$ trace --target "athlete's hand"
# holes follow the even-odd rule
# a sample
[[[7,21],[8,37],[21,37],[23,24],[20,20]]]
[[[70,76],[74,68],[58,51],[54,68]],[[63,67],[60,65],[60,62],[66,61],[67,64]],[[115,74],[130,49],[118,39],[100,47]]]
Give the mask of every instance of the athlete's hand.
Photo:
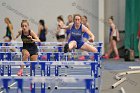
[[[34,39],[32,39],[32,42],[36,42],[36,40]]]
[[[33,39],[32,36],[28,35],[30,36],[26,36],[30,39]]]
[[[117,37],[117,41],[120,41],[120,39],[121,38]]]
[[[92,42],[94,41],[94,38],[91,38],[87,41]]]

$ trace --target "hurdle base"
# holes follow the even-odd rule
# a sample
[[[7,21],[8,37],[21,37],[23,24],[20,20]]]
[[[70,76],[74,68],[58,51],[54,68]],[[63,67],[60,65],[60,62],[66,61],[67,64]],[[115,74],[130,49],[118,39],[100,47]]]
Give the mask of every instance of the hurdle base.
[[[56,91],[58,88],[58,86],[55,86]]]
[[[83,87],[61,87],[55,86],[54,88],[57,90],[85,90],[87,88]],[[29,87],[23,87],[23,89],[27,90],[31,90],[30,89]],[[14,90],[18,88],[16,87],[12,87],[9,89],[14,89]],[[52,88],[50,87],[46,87],[46,89],[50,90]],[[41,87],[36,87],[36,89],[41,89]],[[3,91],[2,89],[1,91]],[[4,89],[4,88],[3,87],[3,89]]]
[[[48,86],[47,89],[50,90],[51,88],[51,86]]]

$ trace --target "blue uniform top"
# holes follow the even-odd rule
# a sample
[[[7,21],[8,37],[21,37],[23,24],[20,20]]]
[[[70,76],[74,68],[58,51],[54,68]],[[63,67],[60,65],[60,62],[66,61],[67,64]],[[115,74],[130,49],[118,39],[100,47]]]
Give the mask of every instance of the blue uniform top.
[[[76,29],[75,26],[75,25],[74,23],[71,29],[70,35],[70,39],[69,40],[82,41],[83,39],[82,34],[83,36],[82,29],[82,23],[79,28],[80,29]]]
[[[70,39],[68,40],[68,44],[70,41],[74,41],[73,40],[77,42],[77,49],[82,48],[80,47],[84,44],[83,39],[82,25],[82,23],[79,28],[80,29],[76,29],[75,26],[75,24],[73,24],[73,25],[70,32]]]
[[[89,35],[85,32],[84,31],[83,38],[89,39]]]
[[[110,27],[110,31],[109,36],[111,36],[112,31],[112,27]]]
[[[89,39],[89,35],[85,32],[84,31],[83,38]],[[85,24],[86,27],[89,27],[87,26],[89,25]]]

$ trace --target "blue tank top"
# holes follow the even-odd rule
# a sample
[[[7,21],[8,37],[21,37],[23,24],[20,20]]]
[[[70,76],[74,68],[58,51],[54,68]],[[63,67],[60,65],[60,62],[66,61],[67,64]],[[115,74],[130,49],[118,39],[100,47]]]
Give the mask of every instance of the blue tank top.
[[[89,39],[89,35],[85,32],[83,34],[83,38]],[[87,24],[83,24],[87,27],[89,26]]]
[[[82,34],[83,36],[82,27],[82,23],[79,28],[80,29],[76,29],[75,26],[75,25],[74,23],[71,29],[70,36],[70,40],[74,40],[78,42],[79,42],[83,41],[83,37]]]
[[[110,27],[110,31],[109,36],[111,36],[112,31],[112,27]]]

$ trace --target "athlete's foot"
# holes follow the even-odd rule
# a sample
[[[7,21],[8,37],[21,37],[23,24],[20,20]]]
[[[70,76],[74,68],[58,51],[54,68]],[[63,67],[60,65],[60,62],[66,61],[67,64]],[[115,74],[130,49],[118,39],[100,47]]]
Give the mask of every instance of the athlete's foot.
[[[120,58],[121,57],[117,56],[113,58],[116,60],[119,60]]]
[[[84,61],[85,60],[85,56],[81,56],[78,58],[80,61]]]
[[[20,69],[17,74],[19,76],[23,76],[23,69]]]
[[[90,59],[93,60],[94,60],[94,56],[91,56]]]
[[[102,58],[109,59],[109,56],[105,54],[106,55],[102,56]]]

